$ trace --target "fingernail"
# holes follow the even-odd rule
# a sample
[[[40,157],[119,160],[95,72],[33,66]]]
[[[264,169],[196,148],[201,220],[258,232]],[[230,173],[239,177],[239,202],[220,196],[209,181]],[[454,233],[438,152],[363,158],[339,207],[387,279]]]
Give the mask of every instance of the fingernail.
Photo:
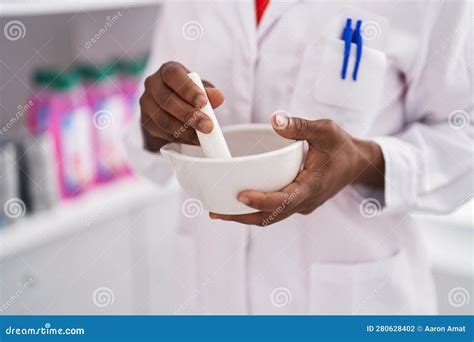
[[[273,116],[274,120],[273,121],[276,128],[281,129],[285,129],[288,125],[288,118],[282,115],[277,114]]]
[[[207,118],[202,118],[198,123],[198,130],[206,134],[210,133],[213,129],[213,121]]]
[[[214,220],[216,219],[220,219],[220,218],[217,214],[211,213],[209,213],[209,217]]]
[[[203,95],[200,94],[195,98],[194,105],[199,108],[201,108],[207,104],[207,98]]]
[[[242,196],[238,196],[238,201],[239,201],[244,204],[247,205],[251,204],[250,203],[250,201],[248,197],[241,195]]]

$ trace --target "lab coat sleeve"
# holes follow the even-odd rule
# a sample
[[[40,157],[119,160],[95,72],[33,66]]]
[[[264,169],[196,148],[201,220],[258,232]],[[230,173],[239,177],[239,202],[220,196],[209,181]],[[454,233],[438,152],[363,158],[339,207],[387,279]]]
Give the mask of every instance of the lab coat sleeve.
[[[469,4],[461,2],[447,2],[439,9],[425,28],[425,38],[426,46],[421,46],[416,64],[407,76],[409,85],[406,96],[406,124],[403,130],[392,136],[382,136],[373,138],[381,147],[385,161],[385,174],[384,211],[413,210],[444,214],[452,211],[473,197],[473,111],[472,28],[470,27]]]

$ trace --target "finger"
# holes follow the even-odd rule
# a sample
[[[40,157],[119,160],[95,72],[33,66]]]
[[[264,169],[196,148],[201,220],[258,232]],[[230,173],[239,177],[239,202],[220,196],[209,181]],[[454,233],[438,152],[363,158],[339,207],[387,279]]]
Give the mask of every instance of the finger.
[[[167,133],[173,135],[176,140],[174,141],[183,141],[197,145],[199,145],[198,138],[196,132],[193,128],[186,124],[184,124],[170,114],[160,109],[160,111],[155,115],[152,118],[158,128]]]
[[[207,96],[210,102],[212,107],[215,108],[219,107],[224,101],[224,92],[218,89],[210,82],[206,80],[202,80],[202,82],[205,88]]]
[[[139,101],[141,114],[140,119],[142,128],[146,130],[151,136],[155,137],[159,137],[168,140],[167,137],[161,136],[158,135],[158,129],[152,117],[154,115],[161,109],[156,103],[153,98],[149,93],[145,92],[140,98]]]
[[[174,137],[170,134],[160,129],[153,120],[152,117],[147,114],[142,112],[141,119],[141,126],[147,133],[153,137],[158,138],[164,139],[168,141],[173,141]]]
[[[181,97],[185,101],[197,108],[202,108],[207,102],[206,96],[200,88],[188,76],[189,71],[185,67],[178,63],[174,62],[170,62],[165,64],[160,68],[163,81],[169,87]]]
[[[195,131],[172,116],[157,105],[153,97],[150,93],[146,92],[140,99],[140,105],[142,116],[142,126],[153,136],[172,141],[182,142],[190,144],[199,145],[199,143]]]
[[[281,136],[289,139],[300,140],[307,140],[310,145],[315,144],[323,144],[326,146],[331,146],[340,132],[340,127],[333,121],[328,119],[314,120],[307,120],[296,117],[288,117],[277,114],[272,116],[272,125],[275,131]]]
[[[226,215],[214,213],[210,212],[209,215],[211,219],[220,219],[226,221],[231,221],[243,224],[250,225],[255,225],[264,227],[280,221],[286,218],[292,214],[289,213],[283,213],[278,216],[273,216],[272,213],[266,212],[259,212],[250,214],[236,215]]]
[[[312,213],[315,209],[316,208],[309,208],[307,209],[303,209],[297,212],[300,214],[304,215],[308,215]]]
[[[284,212],[290,209],[290,206],[294,199],[295,194],[293,193],[288,194],[284,191],[272,192],[260,192],[251,190],[247,190],[240,193],[237,199],[244,204],[252,208],[257,209],[261,211],[267,211]]]
[[[142,123],[142,127],[147,131],[149,135],[153,137],[162,139],[168,141],[166,142],[171,142],[187,144],[192,145],[199,145],[199,140],[198,142],[197,136],[190,136],[185,134],[177,135],[164,131],[157,127],[155,123],[151,123],[152,121],[152,120]]]
[[[278,114],[274,114],[271,119],[273,128],[278,134],[284,137],[289,139],[300,140],[308,140],[313,133],[311,129],[311,121],[300,118],[294,117],[289,117]]]
[[[318,138],[325,132],[333,129],[336,124],[330,120],[307,120],[296,117],[289,117],[277,114],[272,116],[272,125],[275,131],[281,136],[289,139],[300,140],[306,140],[310,142]]]
[[[310,178],[309,171],[303,169],[302,172],[296,177],[294,181],[281,190],[274,192],[262,192],[251,190],[246,190],[239,193],[238,200],[248,206],[262,211],[266,211],[278,213],[286,213],[296,209],[304,200],[310,196],[310,188],[308,183]]]
[[[212,108],[216,108],[220,106],[224,101],[224,93],[220,90],[216,88],[212,88],[206,87],[206,92],[209,100],[211,104]]]
[[[160,108],[150,92],[145,91],[141,97],[140,96],[139,102],[141,114],[144,115],[144,114],[150,117],[159,111]]]
[[[158,125],[152,117],[144,113],[142,116],[141,124],[144,129],[152,136],[158,138],[165,139],[166,141],[183,143],[195,145],[200,145],[196,134],[194,130],[190,129],[179,129],[183,126],[178,120],[167,113],[160,114],[160,119],[169,118],[170,122],[175,121],[169,125],[169,130],[165,130]],[[173,124],[174,125],[179,128],[172,128]]]
[[[149,89],[154,101],[161,107],[161,108],[175,117],[183,123],[203,133],[210,133],[213,128],[213,122],[208,116],[186,102],[182,99],[167,86],[163,84],[157,89]]]

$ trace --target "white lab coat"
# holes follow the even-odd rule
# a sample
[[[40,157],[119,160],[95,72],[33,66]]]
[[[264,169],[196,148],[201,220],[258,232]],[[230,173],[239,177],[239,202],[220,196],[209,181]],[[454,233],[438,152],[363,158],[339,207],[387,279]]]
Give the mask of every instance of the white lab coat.
[[[445,214],[455,209],[473,193],[472,116],[472,51],[467,48],[472,39],[468,4],[461,2],[409,1],[403,2],[271,1],[257,30],[253,0],[243,1],[165,3],[161,8],[147,74],[155,72],[167,60],[179,61],[225,92],[225,103],[216,112],[221,125],[268,121],[277,108],[307,119],[330,118],[356,136],[377,141],[383,150],[386,171],[384,191],[349,186],[310,215],[295,215],[279,223],[263,228],[209,219],[207,213],[190,218],[183,214],[176,236],[176,257],[172,275],[175,280],[173,313],[189,314],[434,314],[436,306],[434,290],[428,262],[417,229],[408,213],[413,209]],[[339,38],[339,25],[347,15],[362,16],[365,21],[379,23],[378,41],[366,44],[386,56],[386,69],[362,60],[360,74],[372,77],[374,81],[365,81],[364,89],[352,89],[360,95],[382,93],[372,104],[369,96],[360,101],[336,81],[342,60],[328,59],[324,52],[326,37]],[[164,157],[143,151],[139,125],[135,121],[126,138],[130,159],[136,170],[162,185],[174,175]],[[367,202],[381,206],[374,216]],[[342,104],[331,98],[335,92],[341,93]]]

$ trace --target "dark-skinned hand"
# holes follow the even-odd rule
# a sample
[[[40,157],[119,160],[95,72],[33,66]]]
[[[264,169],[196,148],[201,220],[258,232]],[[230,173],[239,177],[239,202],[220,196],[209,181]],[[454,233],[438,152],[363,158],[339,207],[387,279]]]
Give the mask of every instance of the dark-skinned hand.
[[[162,65],[157,72],[145,79],[145,90],[140,99],[142,132],[146,149],[154,152],[158,151],[164,145],[170,142],[176,142],[188,144],[199,145],[196,133],[196,129],[203,133],[210,133],[213,128],[212,120],[200,110],[207,102],[206,96],[198,86],[187,76],[189,70],[181,64],[177,62],[170,61]],[[213,86],[210,82],[203,80],[207,96],[213,108],[220,106],[224,100],[224,93]]]
[[[346,132],[334,122],[330,120],[305,120],[300,118],[275,115],[272,119],[273,128],[281,136],[290,139],[307,141],[309,148],[303,168],[291,184],[276,192],[260,192],[249,189],[238,193],[238,200],[246,205],[260,211],[252,214],[236,215],[225,215],[213,213],[209,214],[212,219],[220,219],[250,225],[267,226],[282,220],[294,214],[309,214],[350,184],[359,183],[379,187],[383,186],[384,180],[384,161],[380,147],[374,142],[357,139]]]

